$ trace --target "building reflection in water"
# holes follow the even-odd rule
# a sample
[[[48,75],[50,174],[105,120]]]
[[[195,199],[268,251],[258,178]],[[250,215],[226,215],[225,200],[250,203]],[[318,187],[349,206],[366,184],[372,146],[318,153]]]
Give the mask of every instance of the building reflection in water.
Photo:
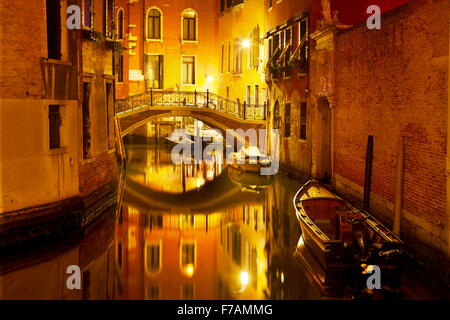
[[[317,298],[315,292],[300,273],[291,255],[300,236],[300,232],[290,200],[299,185],[289,185],[288,179],[276,179],[269,185],[265,177],[248,184],[252,177],[239,176],[216,164],[176,165],[170,161],[170,149],[158,147],[138,148],[128,146],[129,159],[127,184],[123,203],[116,228],[116,256],[121,282],[119,299],[238,299]],[[165,193],[180,194],[168,199],[177,199],[171,205],[164,201]],[[202,198],[205,205],[200,208],[194,204],[196,196]],[[142,202],[142,194],[155,196],[154,201],[148,198]],[[220,187],[211,181],[220,181]],[[186,193],[191,195],[183,198]]]
[[[0,268],[0,299],[283,299],[301,299],[320,298],[297,267],[293,257],[294,249],[301,233],[290,201],[300,184],[286,178],[275,177],[271,180],[240,174],[214,164],[185,165],[185,169],[170,163],[170,148],[161,146],[128,147],[129,160],[121,207],[114,213],[108,214],[81,238],[63,248],[47,248],[33,257],[20,258]],[[67,275],[66,268],[70,265],[79,265],[82,272],[82,290],[69,290],[66,286]],[[203,179],[199,185],[194,182]]]

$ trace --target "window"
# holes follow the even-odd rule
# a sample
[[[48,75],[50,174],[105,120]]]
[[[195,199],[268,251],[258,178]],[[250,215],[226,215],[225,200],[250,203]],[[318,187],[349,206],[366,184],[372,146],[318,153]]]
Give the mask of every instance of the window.
[[[268,0],[268,7],[269,9],[272,8],[272,0]]]
[[[185,229],[194,228],[195,226],[195,216],[191,214],[186,214],[188,215],[181,215],[180,218],[180,227],[181,229]]]
[[[197,17],[195,12],[191,10],[186,10],[183,14],[183,40],[192,41],[198,40],[196,38],[196,34],[197,30],[196,21]]]
[[[183,56],[182,59],[182,84],[195,84],[195,57],[193,56]]]
[[[289,65],[289,61],[291,57],[292,53],[292,30],[293,29],[289,28],[285,30],[284,35],[284,58],[283,56],[285,69],[284,76],[288,76],[292,74],[292,69]]]
[[[182,244],[181,253],[181,266],[183,269],[187,266],[190,265],[194,266],[195,264],[195,244],[193,243],[184,243]]]
[[[58,105],[50,105],[49,108],[49,116],[48,114],[49,120],[49,148],[52,149],[56,149],[60,148],[60,129],[62,121],[61,122],[60,110],[60,106]]]
[[[158,286],[152,285],[146,287],[146,300],[159,300],[160,298],[160,287]]]
[[[122,55],[120,55],[118,59],[117,66],[117,76],[118,82],[123,82],[124,80],[124,56]]]
[[[113,39],[114,35],[114,0],[104,0],[104,34],[106,38]]]
[[[84,0],[83,5],[83,26],[86,28],[90,29],[92,28],[92,24],[93,6],[93,1],[91,0]]]
[[[260,47],[259,49],[260,37],[260,30],[258,25],[253,31],[252,36],[252,63],[254,68],[257,69],[258,69],[259,65],[259,53]]]
[[[158,8],[153,8],[148,11],[147,18],[147,39],[152,39],[157,40],[161,39],[161,13]]]
[[[247,105],[251,104],[251,87],[252,86],[248,85],[246,87],[246,103]]]
[[[252,55],[253,57],[253,41],[251,40],[248,45],[247,56],[247,68],[249,71],[252,67],[253,61]],[[252,31],[249,35],[249,39],[252,39],[253,35],[253,33]]]
[[[234,42],[234,73],[239,74],[243,73],[242,72],[242,41],[239,39],[235,39]]]
[[[301,102],[300,109],[300,127],[299,138],[305,140],[307,139],[307,103],[305,102]]]
[[[182,299],[185,300],[189,300],[194,298],[194,288],[192,284],[184,284],[182,287]]]
[[[303,39],[304,43],[304,44],[302,48],[301,49],[300,56],[304,59],[306,60],[308,57],[308,40],[309,34],[308,19],[303,19],[299,24],[299,38],[300,43]]]
[[[113,109],[114,103],[114,97],[113,86],[112,82],[108,82],[107,84],[106,82],[106,105],[106,115],[107,121],[106,125],[107,125],[108,147],[109,149],[113,149],[115,144],[114,135],[114,113]]]
[[[92,150],[91,145],[91,132],[90,109],[90,99],[91,83],[87,82],[83,82],[83,98],[82,111],[83,133],[83,158],[87,159],[92,157],[91,150]]]
[[[232,232],[232,258],[235,263],[239,266],[241,266],[242,249],[241,240],[241,235],[239,231],[240,230],[233,229]]]
[[[148,272],[153,273],[158,272],[160,269],[160,256],[161,252],[159,244],[147,244],[146,247],[146,253],[145,251],[146,257],[146,268]]]
[[[232,42],[228,41],[228,47],[227,64],[227,72],[230,72],[231,70],[231,43]]]
[[[122,9],[120,9],[118,13],[118,17],[117,32],[118,39],[120,40],[124,39],[124,10]]]
[[[221,44],[221,73],[225,72],[224,71],[224,67],[225,59],[224,60],[225,51],[224,44]]]
[[[255,90],[254,95],[254,100],[255,98],[254,104],[257,105],[259,104],[259,86],[260,85],[256,84],[254,90]]]
[[[163,87],[164,59],[164,55],[145,55],[145,70],[144,74],[145,84],[146,90],[150,90],[151,88],[158,89],[162,89]]]
[[[163,227],[163,217],[162,215],[146,214],[147,215],[143,215],[143,225],[144,227],[149,229],[150,231],[154,229],[162,229]]]
[[[59,0],[47,0],[46,3],[47,25],[47,38],[48,58],[52,59],[61,60],[61,18],[60,9],[61,9]]]
[[[285,106],[285,137],[290,137],[291,133],[291,104],[289,103],[288,102]]]

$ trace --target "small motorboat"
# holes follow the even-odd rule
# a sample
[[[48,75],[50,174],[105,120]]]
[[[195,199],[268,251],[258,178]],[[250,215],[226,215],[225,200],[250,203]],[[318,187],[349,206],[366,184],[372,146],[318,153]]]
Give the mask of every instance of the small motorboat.
[[[352,205],[341,198],[316,181],[312,180],[306,183],[297,193],[294,198],[294,203],[296,214],[302,230],[302,236],[306,245],[310,248],[315,257],[326,271],[331,266],[377,265],[382,269],[396,271],[401,260],[403,242],[370,214]]]
[[[248,147],[242,147],[239,152],[234,152],[229,154],[227,160],[228,164],[232,167],[244,171],[256,173],[260,173],[261,168],[270,167],[271,165],[271,159],[265,155],[261,153],[257,146],[250,146]]]

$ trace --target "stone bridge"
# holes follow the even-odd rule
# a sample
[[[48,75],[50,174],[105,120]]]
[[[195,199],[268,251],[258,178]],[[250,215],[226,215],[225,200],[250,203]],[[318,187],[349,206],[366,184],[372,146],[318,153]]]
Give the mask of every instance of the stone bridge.
[[[266,105],[250,105],[221,97],[208,91],[207,92],[157,91],[153,90],[115,101],[115,113],[121,137],[129,133],[134,129],[150,121],[166,117],[179,116],[191,117],[201,121],[213,128],[219,129],[223,134],[228,129],[242,129],[244,130],[253,129],[257,130],[266,128],[266,116],[267,110]]]

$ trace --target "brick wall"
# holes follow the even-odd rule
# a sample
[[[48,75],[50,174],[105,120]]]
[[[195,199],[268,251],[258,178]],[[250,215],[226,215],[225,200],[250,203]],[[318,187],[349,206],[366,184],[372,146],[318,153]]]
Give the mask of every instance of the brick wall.
[[[39,59],[47,56],[46,39],[45,6],[45,1],[1,1],[0,4],[0,76],[0,97],[5,98],[43,97],[44,93],[42,74]]]
[[[80,166],[80,183],[79,181],[80,195],[85,196],[93,192],[97,189],[108,183],[116,177],[115,153],[107,152],[96,157],[95,161],[86,163]]]
[[[361,198],[361,191],[364,181],[365,152],[368,135],[374,135],[374,149],[372,191],[378,202],[373,205],[384,211],[385,219],[390,221],[395,192],[397,151],[400,137],[405,138],[405,165],[403,211],[405,237],[420,241],[445,253],[447,245],[443,229],[448,220],[446,209],[446,148],[447,144],[448,72],[449,29],[448,22],[449,2],[445,0],[417,1],[383,16],[381,30],[368,30],[364,24],[342,33],[337,39],[336,58],[336,101],[333,118],[334,178],[342,190],[352,184],[355,196]]]

